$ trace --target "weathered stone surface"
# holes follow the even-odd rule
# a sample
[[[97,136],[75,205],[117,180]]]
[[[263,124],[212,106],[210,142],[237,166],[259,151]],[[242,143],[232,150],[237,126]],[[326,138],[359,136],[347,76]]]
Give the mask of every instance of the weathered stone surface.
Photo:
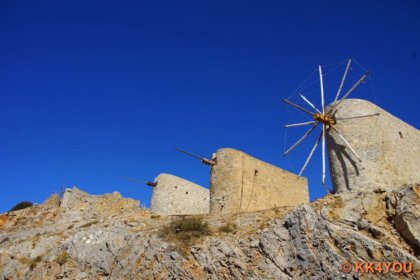
[[[110,194],[98,195],[91,195],[78,189],[76,186],[71,189],[66,189],[64,193],[60,207],[65,209],[69,219],[73,218],[78,219],[82,216],[86,218],[103,216],[104,214],[109,215],[123,213],[123,212],[127,213],[139,210],[139,201],[129,198],[123,198],[120,193],[114,192]]]
[[[397,231],[420,251],[420,184],[412,187],[406,188],[399,192],[393,194],[393,196],[388,199],[388,209],[394,209],[394,212],[390,212],[392,213],[394,219],[395,227]]]
[[[333,186],[335,192],[344,192],[352,190],[386,188],[420,182],[420,173],[418,169],[420,165],[420,132],[415,128],[404,122],[370,102],[358,99],[346,99],[338,106],[336,115],[337,121],[336,127],[363,160],[360,163],[334,131],[329,130],[327,140],[331,175]],[[345,118],[370,114],[381,113],[377,116],[339,120]]]
[[[154,188],[151,203],[151,210],[155,213],[166,215],[176,215],[199,214],[208,214],[210,205],[209,190],[191,182],[173,175],[167,174],[161,174],[154,180],[157,184]]]
[[[283,206],[295,206],[304,203],[309,202],[307,180],[294,174],[252,157],[240,151],[233,149],[225,148],[217,151],[216,156],[216,163],[212,168],[211,172],[210,201],[210,210],[211,214],[223,214],[249,212],[273,208]]]
[[[46,200],[42,203],[43,207],[48,208],[54,208],[59,207],[61,203],[61,199],[59,195],[57,194],[53,194]]]
[[[47,209],[40,205],[0,216],[7,216],[6,224],[0,231],[0,279],[292,279],[420,279],[419,250],[405,235],[404,230],[399,228],[397,216],[412,213],[407,219],[419,219],[418,206],[418,186],[408,186],[400,189],[374,192],[351,192],[327,196],[322,199],[296,207],[232,215],[223,217],[212,215],[202,216],[203,221],[208,222],[213,232],[210,236],[204,236],[188,247],[179,248],[160,235],[160,228],[178,217],[170,216],[154,217],[143,210],[131,213],[112,214],[94,223],[93,219],[86,219],[76,224],[69,221],[63,223],[63,211],[71,211],[64,208]],[[412,272],[406,273],[343,273],[340,266],[345,262],[357,262],[411,262],[413,266]],[[220,226],[226,223],[236,223],[237,233],[227,233],[220,231]],[[44,217],[44,223],[33,222],[40,217]]]

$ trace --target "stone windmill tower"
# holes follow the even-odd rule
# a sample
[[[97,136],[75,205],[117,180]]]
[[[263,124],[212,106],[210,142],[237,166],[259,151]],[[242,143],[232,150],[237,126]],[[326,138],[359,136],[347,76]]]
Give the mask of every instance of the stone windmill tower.
[[[334,100],[329,106],[325,106],[324,95],[324,83],[322,66],[318,67],[320,87],[321,105],[319,109],[300,92],[299,96],[307,108],[285,99],[286,103],[311,116],[313,120],[311,121],[286,125],[286,128],[302,126],[310,126],[309,130],[283,154],[287,155],[293,150],[313,132],[317,126],[322,126],[322,130],[311,150],[299,174],[302,175],[320,143],[322,147],[322,183],[325,187],[326,171],[326,157],[328,153],[334,193],[358,189],[399,186],[403,184],[420,182],[420,172],[416,171],[420,163],[420,135],[418,130],[405,123],[372,103],[364,100],[347,98],[365,81],[369,73],[364,74],[340,97],[352,62],[349,58]]]

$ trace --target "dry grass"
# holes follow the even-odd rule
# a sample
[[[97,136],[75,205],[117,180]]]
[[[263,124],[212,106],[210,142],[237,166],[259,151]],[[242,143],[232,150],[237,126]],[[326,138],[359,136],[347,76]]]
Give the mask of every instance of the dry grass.
[[[184,253],[202,237],[206,236],[211,235],[212,232],[207,222],[203,222],[201,218],[197,217],[185,217],[172,221],[170,224],[164,227],[159,230],[159,236],[166,240],[166,241],[174,243],[181,253]]]
[[[237,229],[237,225],[235,223],[231,222],[228,222],[222,226],[218,228],[218,231],[224,233],[236,233]]]
[[[32,242],[32,249],[34,249],[39,241],[40,239],[40,235],[41,237],[40,233],[38,233],[31,238]]]
[[[89,222],[80,226],[79,228],[85,228],[89,227],[98,223],[98,220],[94,220],[94,221]]]
[[[58,264],[63,265],[66,263],[69,257],[69,256],[65,250],[63,250],[57,257],[55,260]]]
[[[29,266],[30,270],[33,270],[42,259],[42,258],[43,257],[39,256],[34,259],[30,259],[25,257],[19,259],[19,262],[23,264],[25,264]]]

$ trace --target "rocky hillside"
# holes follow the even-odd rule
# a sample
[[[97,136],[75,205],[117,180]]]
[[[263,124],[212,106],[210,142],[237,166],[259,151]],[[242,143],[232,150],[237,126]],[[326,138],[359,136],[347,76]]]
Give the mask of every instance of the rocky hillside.
[[[281,208],[260,212],[226,216],[166,217],[155,215],[146,209],[140,209],[138,201],[123,198],[117,193],[100,196],[91,196],[75,188],[66,191],[63,198],[53,194],[44,204],[0,215],[0,279],[378,279],[380,271],[354,272],[344,273],[342,269],[344,263],[399,262],[413,265],[412,272],[402,273],[382,270],[382,279],[420,279],[420,185],[411,185],[390,191],[378,189],[374,191],[329,195],[317,201],[294,208]]]

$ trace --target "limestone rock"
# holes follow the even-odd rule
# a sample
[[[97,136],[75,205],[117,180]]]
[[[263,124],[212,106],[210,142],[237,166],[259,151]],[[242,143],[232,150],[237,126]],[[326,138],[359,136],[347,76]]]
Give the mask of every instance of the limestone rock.
[[[66,189],[60,206],[66,210],[69,215],[83,215],[86,217],[109,215],[138,211],[139,207],[139,201],[129,198],[123,198],[117,191],[111,194],[97,195],[91,195],[78,189],[76,186],[71,189]]]
[[[0,279],[377,279],[420,279],[420,263],[418,247],[419,189],[417,185],[397,187],[384,191],[349,192],[327,196],[314,202],[304,204],[295,208],[279,208],[271,210],[222,216],[204,215],[198,217],[211,226],[212,234],[199,237],[191,244],[169,239],[163,235],[161,229],[171,222],[181,218],[173,216],[156,216],[144,210],[116,213],[97,219],[81,216],[82,220],[76,223],[62,218],[66,211],[73,211],[86,203],[82,199],[79,203],[68,198],[68,208],[48,208],[37,206],[1,216],[7,217],[7,221],[0,229]],[[364,262],[395,261],[413,263],[413,271],[408,273],[363,274],[355,272],[345,273],[340,270],[343,262]],[[230,223],[237,224],[236,232],[222,231],[220,227]],[[76,197],[89,200],[80,190]],[[100,196],[95,196],[95,200],[101,200]],[[117,203],[108,200],[109,204]],[[119,196],[106,196],[115,198]]]
[[[335,132],[330,129],[327,135],[327,141],[331,175],[334,191],[338,192],[374,190],[378,188],[386,189],[407,184],[420,183],[420,173],[418,169],[420,165],[420,132],[415,128],[404,122],[370,102],[358,99],[345,99],[336,109],[335,116],[337,120],[336,127],[350,144],[363,161],[360,163]],[[378,116],[360,118],[342,119],[345,118],[366,115],[379,113]]]
[[[393,216],[395,224],[397,231],[420,251],[420,184],[412,187],[406,188],[394,194],[393,198],[388,198],[388,201],[393,202],[393,205],[389,203],[389,208],[394,208]]]
[[[48,208],[54,208],[59,207],[61,203],[61,199],[59,195],[57,194],[53,194],[46,200],[42,203],[43,207]]]

